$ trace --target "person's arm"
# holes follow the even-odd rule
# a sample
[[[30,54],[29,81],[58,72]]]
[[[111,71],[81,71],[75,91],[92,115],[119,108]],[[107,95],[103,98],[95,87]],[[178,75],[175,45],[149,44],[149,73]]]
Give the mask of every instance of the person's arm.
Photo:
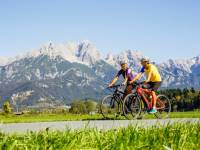
[[[134,79],[129,82],[131,85],[133,83],[142,77],[143,73],[141,72],[137,74],[134,78]]]
[[[140,72],[140,73],[137,74],[131,82],[130,80],[130,84],[134,83],[136,81],[141,78],[144,72],[145,72],[145,68],[143,66]]]
[[[114,78],[108,86],[110,87],[114,85],[117,81],[119,77],[117,76],[115,77]]]
[[[121,69],[113,79],[109,85],[108,86],[110,87],[114,85],[117,81],[119,77],[122,73]]]

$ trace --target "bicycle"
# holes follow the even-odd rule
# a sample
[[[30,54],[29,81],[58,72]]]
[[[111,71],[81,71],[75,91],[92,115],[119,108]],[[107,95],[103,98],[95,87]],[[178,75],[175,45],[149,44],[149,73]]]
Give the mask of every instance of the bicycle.
[[[101,102],[100,107],[100,112],[106,120],[107,119],[114,119],[122,115],[123,115],[122,107],[123,105],[123,99],[124,91],[125,87],[122,85],[115,85],[111,87],[106,88],[113,92],[113,94],[110,94],[104,97]],[[111,90],[114,89],[114,92]]]
[[[132,93],[130,94],[125,97],[123,105],[123,109],[125,116],[125,117],[129,119],[129,114],[135,113],[135,108],[140,108],[140,112],[134,115],[134,117],[132,114],[132,118],[134,119],[139,118],[143,118],[146,113],[148,113],[148,111],[152,109],[153,105],[153,103],[150,95],[151,91],[151,90],[143,88],[141,83],[134,83],[132,88],[136,90]],[[158,118],[160,119],[162,118],[166,118],[168,117],[170,112],[171,112],[171,105],[170,101],[167,96],[161,94],[157,96],[156,106],[157,110],[157,113],[153,114]],[[134,106],[135,107],[129,107],[131,108],[128,113],[125,113],[127,109],[127,105],[131,105],[130,104]]]

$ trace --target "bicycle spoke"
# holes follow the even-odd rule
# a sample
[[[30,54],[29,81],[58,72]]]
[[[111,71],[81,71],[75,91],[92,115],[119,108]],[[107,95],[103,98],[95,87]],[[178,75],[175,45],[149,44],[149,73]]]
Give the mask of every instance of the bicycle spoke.
[[[168,117],[171,110],[171,104],[168,98],[164,95],[158,95],[157,104],[156,103],[157,110],[158,112],[154,115],[158,118],[166,118]]]
[[[139,114],[141,110],[141,107],[139,99],[133,94],[129,94],[129,96],[128,94],[124,100],[123,107],[124,116],[125,115],[127,119],[133,119],[137,118],[137,117]]]
[[[119,97],[113,97],[113,95],[109,95],[105,97],[104,98],[102,101],[100,109],[101,109],[101,114],[102,114],[104,118],[109,119],[114,119],[120,115],[120,102]]]

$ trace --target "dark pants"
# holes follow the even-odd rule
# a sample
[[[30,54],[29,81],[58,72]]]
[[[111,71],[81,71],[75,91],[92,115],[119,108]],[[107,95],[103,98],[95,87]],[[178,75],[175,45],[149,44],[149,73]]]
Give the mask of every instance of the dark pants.
[[[148,82],[144,87],[144,88],[149,89],[153,91],[157,91],[160,86],[161,86],[162,82]]]

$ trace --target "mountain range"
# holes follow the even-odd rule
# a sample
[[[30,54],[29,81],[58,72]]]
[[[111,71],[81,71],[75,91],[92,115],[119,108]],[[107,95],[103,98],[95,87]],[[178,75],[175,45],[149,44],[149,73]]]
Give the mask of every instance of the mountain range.
[[[13,58],[4,58],[0,57],[0,89],[1,103],[8,99],[13,101],[18,100],[22,101],[22,104],[27,105],[34,105],[41,102],[46,101],[53,103],[60,103],[58,102],[69,103],[75,99],[85,99],[90,98],[97,99],[101,99],[105,92],[104,90],[107,84],[117,72],[119,69],[119,61],[123,59],[128,61],[129,65],[136,73],[141,69],[140,59],[144,57],[139,51],[131,50],[126,50],[118,54],[107,54],[104,58],[101,54],[91,42],[87,41],[84,41],[79,43],[69,43],[55,44],[51,42],[44,45],[40,48],[17,56]],[[200,90],[200,55],[193,58],[174,60],[171,59],[162,63],[153,62],[159,69],[162,76],[163,82],[162,88],[189,88],[193,87]]]

